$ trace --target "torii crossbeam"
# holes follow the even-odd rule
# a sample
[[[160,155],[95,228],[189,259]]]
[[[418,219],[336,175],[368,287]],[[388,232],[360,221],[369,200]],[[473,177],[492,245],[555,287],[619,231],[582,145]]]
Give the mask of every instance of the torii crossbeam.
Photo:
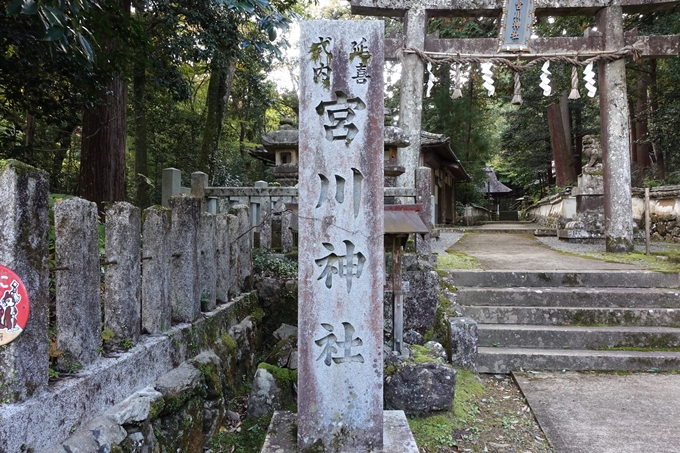
[[[606,251],[624,254],[633,250],[633,228],[630,165],[630,132],[628,126],[629,115],[626,88],[625,59],[609,62],[599,61],[598,79],[603,157]],[[536,58],[538,54],[614,51],[640,41],[642,57],[659,58],[678,56],[678,36],[638,36],[633,33],[623,33],[623,13],[647,13],[673,8],[680,0],[561,0],[534,0],[535,16],[596,15],[598,32],[575,38],[536,38],[531,41],[531,53],[511,54],[522,59]],[[405,32],[403,36],[386,40],[385,53],[386,59],[396,59],[397,50],[407,48],[428,52],[437,52],[451,54],[471,54],[497,57],[498,40],[492,38],[478,39],[440,39],[435,36],[426,37],[427,21],[429,17],[500,17],[506,0],[350,0],[353,14],[376,16],[405,17]],[[414,170],[419,164],[424,72],[424,62],[413,53],[403,55],[399,125],[410,137],[411,145],[400,154],[400,162],[407,170],[398,181],[399,186],[414,187]]]

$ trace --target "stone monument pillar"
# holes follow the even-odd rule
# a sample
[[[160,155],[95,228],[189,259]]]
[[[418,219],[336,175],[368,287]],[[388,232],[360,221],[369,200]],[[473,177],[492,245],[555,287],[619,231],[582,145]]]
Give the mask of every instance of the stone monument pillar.
[[[325,451],[361,452],[382,449],[383,425],[382,369],[383,325],[382,303],[384,278],[383,217],[383,98],[383,23],[379,21],[312,21],[301,23],[299,201],[299,286],[298,337],[299,354],[298,397],[298,446],[301,451],[322,446]]]

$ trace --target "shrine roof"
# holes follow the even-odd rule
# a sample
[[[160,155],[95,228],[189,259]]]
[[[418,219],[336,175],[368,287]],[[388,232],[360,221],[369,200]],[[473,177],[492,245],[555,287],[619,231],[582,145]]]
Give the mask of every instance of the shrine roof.
[[[484,193],[499,194],[512,192],[512,189],[508,187],[499,181],[493,169],[488,167],[485,170],[487,174],[487,182],[479,189]]]
[[[456,182],[469,182],[471,178],[464,168],[462,164],[455,154],[450,145],[448,137],[442,134],[436,134],[425,131],[421,131],[421,153],[426,154],[431,153],[435,155],[446,169],[450,171],[453,177]]]

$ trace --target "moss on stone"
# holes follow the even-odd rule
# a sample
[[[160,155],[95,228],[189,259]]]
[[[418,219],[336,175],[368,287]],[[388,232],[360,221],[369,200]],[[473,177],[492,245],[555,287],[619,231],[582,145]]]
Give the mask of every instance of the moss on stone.
[[[265,315],[265,314],[262,308],[258,307],[256,307],[251,314],[251,318],[257,323],[260,323],[263,319]]]
[[[275,379],[277,384],[281,389],[290,388],[293,384],[297,383],[297,379],[298,375],[297,370],[292,370],[285,368],[280,368],[274,365],[263,362],[258,365],[258,369],[264,369],[268,371]]]
[[[165,407],[165,403],[164,399],[161,398],[151,403],[149,411],[148,419],[153,420],[157,418],[163,411]]]
[[[225,333],[220,336],[220,338],[230,357],[236,357],[238,346],[237,342],[229,334]]]

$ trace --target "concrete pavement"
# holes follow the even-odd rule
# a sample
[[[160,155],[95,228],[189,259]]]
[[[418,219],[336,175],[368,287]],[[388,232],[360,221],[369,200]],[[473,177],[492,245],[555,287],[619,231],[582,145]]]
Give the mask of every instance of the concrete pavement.
[[[515,378],[542,428],[557,453],[680,453],[680,374],[635,373],[627,375],[580,372],[540,372],[535,374],[529,373],[516,373]]]

